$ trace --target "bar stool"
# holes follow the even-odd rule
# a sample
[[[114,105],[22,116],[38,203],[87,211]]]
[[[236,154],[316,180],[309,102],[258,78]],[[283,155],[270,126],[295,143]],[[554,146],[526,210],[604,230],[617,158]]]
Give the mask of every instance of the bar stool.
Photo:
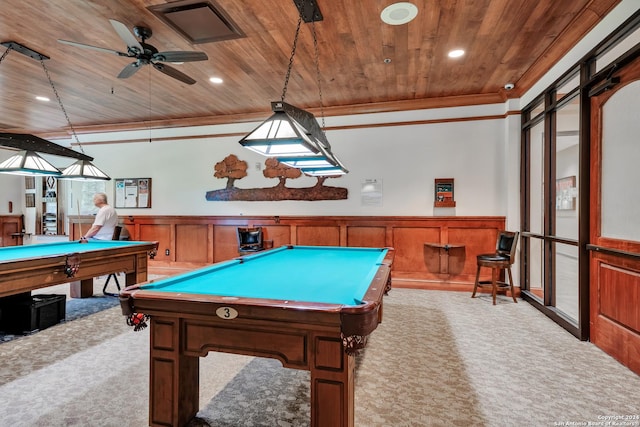
[[[478,287],[492,287],[492,292],[493,304],[496,305],[496,296],[498,289],[505,290],[509,289],[514,302],[517,303],[515,296],[511,267],[515,260],[515,254],[519,233],[520,232],[501,231],[498,236],[497,240],[495,253],[477,255],[477,272],[472,297],[474,299]],[[482,267],[492,268],[492,279],[489,281],[479,281],[480,272]],[[500,281],[499,278],[503,270],[507,270],[509,282]]]

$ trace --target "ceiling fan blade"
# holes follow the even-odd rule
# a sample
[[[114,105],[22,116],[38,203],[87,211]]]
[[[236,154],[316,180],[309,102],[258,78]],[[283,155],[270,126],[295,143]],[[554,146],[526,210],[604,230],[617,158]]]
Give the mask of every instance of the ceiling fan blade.
[[[194,51],[166,51],[164,52],[159,52],[153,55],[154,60],[162,62],[186,62],[201,61],[208,60],[208,56],[204,52]]]
[[[152,64],[156,69],[169,76],[190,85],[197,83],[195,80],[178,70],[165,64],[157,63]]]
[[[106,53],[115,54],[121,56],[129,56],[128,54],[114,50],[95,46],[88,45],[76,42],[59,39],[58,38],[58,42],[72,46],[77,47],[99,51]]]
[[[140,69],[142,64],[138,61],[137,61],[128,65],[124,68],[121,71],[117,77],[123,79],[130,77],[134,74]]]
[[[122,23],[116,20],[110,19],[111,24],[120,37],[126,44],[129,49],[138,50],[136,51],[140,53],[145,51],[142,46],[128,28]]]

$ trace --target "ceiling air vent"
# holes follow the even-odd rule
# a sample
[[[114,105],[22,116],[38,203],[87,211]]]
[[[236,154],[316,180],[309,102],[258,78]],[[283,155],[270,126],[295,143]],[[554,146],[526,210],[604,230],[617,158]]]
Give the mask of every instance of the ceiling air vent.
[[[151,12],[193,44],[208,43],[244,37],[245,36],[227,15],[219,8],[210,1],[183,0],[147,7]]]

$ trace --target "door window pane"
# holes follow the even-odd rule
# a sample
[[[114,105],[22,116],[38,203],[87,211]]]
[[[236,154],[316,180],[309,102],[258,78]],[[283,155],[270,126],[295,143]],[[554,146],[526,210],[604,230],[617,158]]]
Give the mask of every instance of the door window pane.
[[[543,254],[543,240],[533,237],[528,239],[529,245],[528,249],[529,271],[529,291],[538,299],[542,302],[544,301],[544,292],[543,279],[544,275]]]
[[[579,98],[575,97],[573,101],[563,106],[556,114],[556,157],[555,174],[556,178],[555,193],[555,236],[569,239],[578,240],[578,195],[579,169],[579,123],[580,119]]]
[[[106,182],[97,180],[93,181],[67,180],[63,180],[69,185],[67,194],[69,194],[68,205],[69,209],[68,211],[70,215],[78,215],[78,210],[80,215],[91,215],[96,213],[97,209],[93,203],[93,196],[99,192],[108,194],[106,190]],[[109,204],[113,205],[113,202],[108,195],[108,200]]]
[[[544,103],[541,99],[536,105],[532,107],[529,114],[529,118],[532,119],[536,118],[538,116],[544,112]]]
[[[580,78],[579,74],[577,71],[570,80],[569,80],[556,90],[555,94],[556,96],[556,101],[564,97],[570,92],[575,89],[579,86]]]
[[[578,246],[556,243],[554,244],[555,264],[555,278],[553,282],[555,286],[556,308],[558,309],[577,322],[578,320],[578,307],[579,301],[578,288]]]
[[[629,240],[640,241],[640,184],[640,150],[638,146],[638,135],[640,135],[640,122],[637,110],[628,106],[636,104],[640,96],[640,80],[627,85],[619,90],[604,104],[602,124],[601,217],[601,236]]]
[[[544,186],[544,131],[544,123],[541,122],[530,129],[530,205],[529,222],[530,226],[529,231],[538,234],[543,234],[543,224],[544,212],[543,208]]]

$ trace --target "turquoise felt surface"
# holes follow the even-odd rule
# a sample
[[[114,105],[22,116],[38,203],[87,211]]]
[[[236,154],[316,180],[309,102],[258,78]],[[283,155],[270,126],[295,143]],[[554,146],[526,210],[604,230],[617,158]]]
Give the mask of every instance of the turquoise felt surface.
[[[38,258],[59,255],[64,255],[72,253],[78,253],[111,248],[131,246],[143,244],[147,244],[149,242],[131,241],[91,240],[87,243],[79,243],[78,241],[60,242],[30,245],[4,247],[0,248],[0,262],[14,261],[18,260]]]
[[[140,289],[167,292],[216,295],[223,296],[325,303],[347,305],[359,305],[386,254],[386,249],[370,248],[292,246],[275,249],[246,257],[241,261],[236,259],[207,267],[185,274],[143,285]]]

